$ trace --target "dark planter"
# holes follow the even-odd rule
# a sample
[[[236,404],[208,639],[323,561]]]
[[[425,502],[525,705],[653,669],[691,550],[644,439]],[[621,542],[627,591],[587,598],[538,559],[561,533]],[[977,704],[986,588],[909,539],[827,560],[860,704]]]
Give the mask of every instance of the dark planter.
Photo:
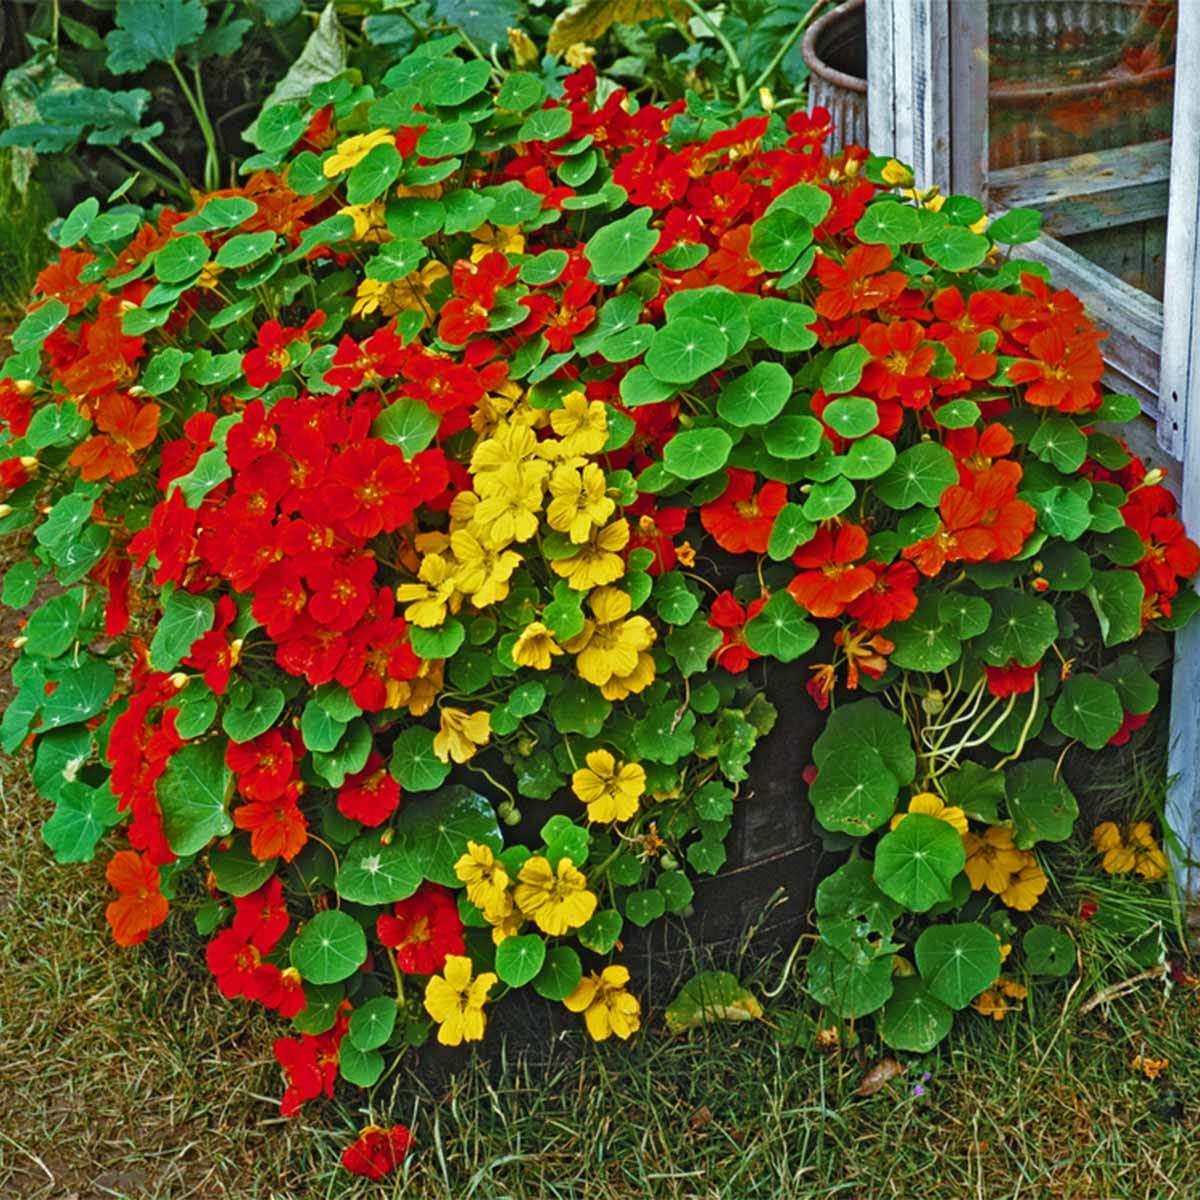
[[[827,145],[832,153],[852,144],[866,146],[868,141],[867,86],[867,50],[865,0],[847,0],[812,23],[806,33],[802,45],[802,54],[810,73],[808,89],[808,108],[824,107],[831,113],[833,131]]]

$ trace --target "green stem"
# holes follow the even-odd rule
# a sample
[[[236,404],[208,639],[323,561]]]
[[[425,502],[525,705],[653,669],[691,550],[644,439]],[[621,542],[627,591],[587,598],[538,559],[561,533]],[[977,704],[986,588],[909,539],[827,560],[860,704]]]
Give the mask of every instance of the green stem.
[[[699,5],[695,0],[684,0],[685,4],[713,35],[724,50],[734,72],[739,108],[744,105],[749,94],[745,80],[744,69],[740,59],[732,44],[719,27]]]
[[[803,18],[797,23],[771,60],[754,82],[750,85],[745,97],[741,98],[737,107],[740,111],[751,96],[757,95],[759,89],[766,84],[799,37],[823,6],[823,0],[815,0]]]
[[[169,167],[180,181],[178,183],[136,159],[116,145],[109,148],[111,152],[137,173],[144,175],[154,181],[159,188],[168,193],[190,202],[191,196],[190,183],[170,160],[165,158],[152,143],[147,142],[143,145],[146,152]]]
[[[168,64],[177,81],[184,96],[193,112],[201,131],[205,146],[204,184],[206,190],[212,191],[216,189],[219,177],[219,170],[215,135],[204,104],[200,89],[198,67],[196,71],[196,78],[198,94],[193,92],[177,62],[172,58]]]

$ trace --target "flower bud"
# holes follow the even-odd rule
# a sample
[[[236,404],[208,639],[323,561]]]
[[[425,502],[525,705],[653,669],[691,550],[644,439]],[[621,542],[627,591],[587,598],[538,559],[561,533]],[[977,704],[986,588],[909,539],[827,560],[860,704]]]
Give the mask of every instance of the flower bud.
[[[921,703],[923,711],[928,715],[933,716],[940,714],[943,710],[945,706],[945,699],[943,694],[940,690],[934,689],[926,694],[922,699]]]
[[[28,637],[23,635],[12,639],[9,644],[14,649],[21,649],[28,641]]]
[[[514,801],[507,799],[498,804],[497,809],[498,815],[503,819],[507,817],[514,810],[515,806]]]
[[[29,379],[20,379],[14,381],[14,385],[17,392],[23,396],[28,396],[34,393],[36,386],[34,381]]]
[[[240,654],[245,640],[241,638],[237,638],[229,645],[230,663],[231,666],[236,665],[240,659]]]
[[[522,818],[520,811],[515,808],[502,818],[504,824],[510,828],[518,824]]]
[[[665,870],[673,870],[678,868],[679,864],[677,859],[669,852],[663,852],[660,858],[660,863]]]
[[[1142,486],[1155,486],[1161,483],[1166,477],[1166,472],[1163,468],[1155,467],[1146,473],[1142,481]]]
[[[770,90],[766,87],[760,87],[758,95],[759,103],[763,110],[768,113],[773,112],[775,105],[775,100]]]
[[[21,465],[26,471],[31,472],[36,471],[40,464],[38,458],[34,456],[25,455],[20,457],[19,461]]]
[[[5,503],[0,503],[0,520],[12,514],[14,508],[10,505]]]
[[[169,677],[171,683],[177,690],[181,690],[187,686],[190,676],[184,672],[175,672]]]

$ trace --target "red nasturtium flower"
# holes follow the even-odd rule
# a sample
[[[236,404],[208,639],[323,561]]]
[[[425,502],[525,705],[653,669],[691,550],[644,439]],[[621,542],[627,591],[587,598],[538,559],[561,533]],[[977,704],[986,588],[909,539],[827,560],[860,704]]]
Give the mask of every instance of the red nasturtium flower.
[[[318,309],[301,327],[285,327],[275,320],[266,320],[259,331],[256,347],[247,352],[243,357],[242,368],[247,381],[252,387],[262,388],[279,379],[291,365],[292,357],[288,349],[291,344],[319,327],[325,321],[325,314]]]
[[[731,591],[726,590],[714,599],[710,607],[708,624],[722,633],[722,641],[714,653],[716,664],[731,673],[740,673],[746,670],[750,662],[761,657],[745,643],[745,625],[757,615],[767,602],[768,597],[762,596],[743,607]]]
[[[843,615],[847,607],[875,584],[876,574],[872,567],[860,561],[867,552],[868,539],[865,529],[860,525],[835,521],[818,529],[813,538],[793,554],[792,563],[801,569],[788,585],[787,589],[798,603],[815,617],[828,618]]]
[[[403,972],[428,976],[442,971],[447,955],[464,954],[463,927],[453,892],[440,885],[426,882],[413,896],[394,904],[391,913],[382,913],[376,920],[376,932],[381,944],[395,951],[397,967]]]
[[[1005,561],[1017,555],[1034,528],[1036,513],[1032,507],[1015,496],[1022,473],[1020,465],[1010,460],[1004,460],[971,475],[967,482],[946,488],[939,502],[940,522],[935,534],[904,549],[903,556],[912,561],[925,576],[937,575],[947,562]]]
[[[995,697],[1003,699],[1028,692],[1033,688],[1034,682],[1041,665],[1040,661],[1029,666],[1024,666],[1011,659],[1007,664],[1001,666],[985,665],[986,686],[989,693]]]
[[[813,271],[822,287],[812,305],[818,314],[831,320],[838,321],[851,314],[875,310],[896,299],[907,284],[907,278],[902,272],[886,270],[893,262],[892,250],[885,245],[859,245],[850,250],[842,264],[823,254],[817,254]]]
[[[755,493],[756,477],[753,471],[731,467],[727,472],[728,483],[722,494],[715,500],[700,507],[701,524],[722,548],[732,553],[766,553],[774,520],[787,500],[787,487],[779,482],[767,482]]]
[[[907,408],[921,408],[929,403],[935,381],[928,375],[936,359],[936,348],[925,340],[925,328],[915,321],[907,320],[884,323],[878,322],[868,325],[859,336],[859,342],[873,357],[864,367],[860,384],[862,391],[884,400],[897,399]]]
[[[159,406],[153,403],[137,404],[125,393],[111,392],[100,397],[95,408],[95,423],[102,432],[79,444],[69,458],[71,465],[78,468],[83,479],[91,481],[109,478],[115,482],[133,476],[137,469],[133,454],[151,444],[157,435],[160,412]]]
[[[372,752],[362,770],[346,779],[337,796],[337,808],[342,815],[369,827],[378,826],[390,818],[400,804],[401,787],[389,772],[382,754]]]
[[[150,930],[164,923],[168,913],[168,902],[160,892],[160,877],[158,868],[145,857],[132,850],[121,850],[114,855],[106,869],[106,879],[118,893],[118,898],[107,905],[106,914],[115,941],[121,946],[132,946],[144,942]]]
[[[365,1127],[354,1142],[342,1152],[341,1165],[350,1172],[376,1181],[384,1179],[401,1165],[410,1152],[412,1139],[409,1129],[401,1124],[396,1124],[387,1129],[372,1125]]]
[[[287,1085],[280,1104],[280,1112],[284,1117],[297,1116],[303,1104],[322,1095],[331,1098],[338,1073],[340,1044],[348,1029],[347,1001],[331,1029],[318,1035],[305,1034],[295,1039],[282,1038],[275,1040],[273,1048],[275,1057],[285,1074]]]
[[[1025,402],[1038,407],[1051,407],[1067,413],[1086,411],[1096,406],[1100,398],[1098,385],[1104,370],[1097,334],[1088,332],[1068,335],[1053,326],[1034,335],[1027,346],[1032,358],[1018,360],[1009,366],[1009,377],[1016,384],[1027,384],[1024,394]]]

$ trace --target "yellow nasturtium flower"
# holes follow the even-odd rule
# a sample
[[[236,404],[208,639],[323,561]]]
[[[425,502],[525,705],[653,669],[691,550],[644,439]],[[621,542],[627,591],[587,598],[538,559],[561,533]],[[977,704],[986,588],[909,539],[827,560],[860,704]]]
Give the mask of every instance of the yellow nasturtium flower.
[[[1001,901],[1008,907],[1018,911],[1027,912],[1033,909],[1048,885],[1048,880],[1034,856],[1028,852],[1023,852],[1025,860],[1008,885],[1000,894]]]
[[[615,512],[615,500],[607,494],[607,481],[603,471],[596,463],[588,463],[581,471],[569,465],[559,465],[554,469],[548,484],[551,498],[546,511],[547,521],[551,528],[568,536],[571,542],[578,544],[585,542],[595,527],[602,526]]]
[[[488,845],[468,840],[466,852],[455,862],[455,875],[465,886],[468,898],[484,915],[491,923],[501,923],[512,911],[513,902],[509,892],[510,878],[503,864],[498,861]]]
[[[334,152],[323,164],[323,173],[328,178],[332,178],[343,172],[351,169],[364,159],[375,147],[389,144],[394,145],[395,139],[393,133],[386,129],[378,129],[366,134],[352,136],[339,143]]]
[[[1024,985],[1001,976],[992,985],[973,1001],[972,1007],[983,1016],[1002,1022],[1009,1011],[1015,1011],[1018,1005],[1009,1003],[1010,1000],[1023,1001],[1027,995],[1027,989]]]
[[[909,814],[920,814],[932,816],[951,825],[961,834],[968,833],[968,823],[964,810],[955,806],[947,806],[941,798],[932,792],[916,793],[911,799],[906,812],[895,814],[891,820],[890,828],[894,830]]]
[[[488,743],[491,735],[490,714],[486,711],[471,712],[447,706],[440,710],[440,728],[433,740],[433,752],[443,763],[452,760],[460,764],[469,761],[480,747]]]
[[[521,564],[521,554],[511,550],[499,550],[483,543],[471,529],[460,529],[451,534],[451,548],[458,565],[453,577],[457,589],[470,598],[474,607],[481,609],[503,601],[509,594],[509,581],[513,573]]]
[[[518,637],[512,648],[512,658],[517,665],[540,670],[547,670],[551,668],[553,658],[564,653],[547,626],[542,621],[534,621],[529,624]]]
[[[534,922],[542,932],[551,936],[560,936],[587,923],[595,912],[597,905],[597,896],[587,889],[586,877],[574,865],[569,857],[561,857],[555,870],[544,856],[532,856],[524,863],[519,872],[514,898],[520,911]]]
[[[537,462],[507,463],[493,471],[476,476],[476,489],[481,496],[472,521],[478,536],[493,548],[502,548],[514,542],[524,542],[533,538],[538,530],[538,514],[542,507],[544,487],[549,470],[548,464]]]
[[[339,209],[338,215],[350,216],[354,224],[353,240],[374,243],[379,243],[389,240],[391,236],[386,225],[384,200],[378,199],[365,204],[349,205]]]
[[[427,983],[424,999],[424,1008],[439,1026],[437,1037],[440,1044],[456,1047],[465,1041],[482,1040],[486,1024],[483,1008],[491,988],[497,981],[497,974],[485,972],[474,978],[471,960],[465,956],[449,955],[446,959],[442,974],[432,976]]]
[[[1137,822],[1128,826],[1124,831],[1113,822],[1103,822],[1094,829],[1092,837],[1094,848],[1103,855],[1101,865],[1108,874],[1122,874],[1135,871],[1149,882],[1165,877],[1168,867],[1166,856],[1154,838],[1151,825],[1147,822]]]
[[[569,558],[555,560],[550,563],[551,569],[577,591],[584,591],[615,582],[625,574],[625,563],[619,552],[628,544],[630,536],[628,520],[621,518],[593,532],[587,541],[581,545],[577,553]]]
[[[656,631],[644,616],[629,616],[631,600],[628,594],[614,587],[601,587],[592,592],[588,600],[595,619],[587,619],[580,634],[565,643],[565,648],[576,656],[576,666],[579,676],[600,688],[614,678],[625,678],[638,669],[640,653],[647,650],[656,639]]]
[[[890,186],[900,186],[911,187],[913,183],[913,175],[910,169],[892,157],[883,167],[881,173],[882,180]]]
[[[638,999],[626,990],[631,973],[623,966],[615,964],[606,967],[599,973],[592,973],[582,978],[578,986],[563,1002],[571,1012],[583,1012],[585,1024],[594,1041],[603,1041],[614,1035],[623,1040],[629,1038],[640,1026],[640,1005]]]
[[[569,456],[594,454],[599,452],[608,440],[607,418],[604,404],[599,401],[589,402],[582,391],[573,391],[564,396],[562,407],[551,412],[551,427],[561,440],[563,453]]]
[[[1025,864],[1025,855],[1013,845],[1011,830],[1003,826],[991,826],[981,836],[970,832],[964,835],[964,848],[966,852],[966,873],[973,889],[977,891],[985,887],[995,894],[999,894],[1009,887],[1013,877]]]
[[[458,611],[458,593],[453,562],[439,554],[433,553],[425,556],[419,569],[418,582],[398,585],[396,589],[396,600],[406,605],[404,616],[408,622],[422,628],[435,628],[444,623],[449,612]]]
[[[471,261],[477,263],[489,253],[496,251],[506,254],[520,254],[524,252],[525,239],[518,226],[492,226],[485,223],[473,235],[475,240],[470,255]]]
[[[600,823],[628,820],[637,812],[640,798],[645,791],[646,773],[640,764],[617,761],[608,750],[599,749],[586,754],[586,765],[573,773],[571,783],[572,791],[587,807],[588,821]]]

